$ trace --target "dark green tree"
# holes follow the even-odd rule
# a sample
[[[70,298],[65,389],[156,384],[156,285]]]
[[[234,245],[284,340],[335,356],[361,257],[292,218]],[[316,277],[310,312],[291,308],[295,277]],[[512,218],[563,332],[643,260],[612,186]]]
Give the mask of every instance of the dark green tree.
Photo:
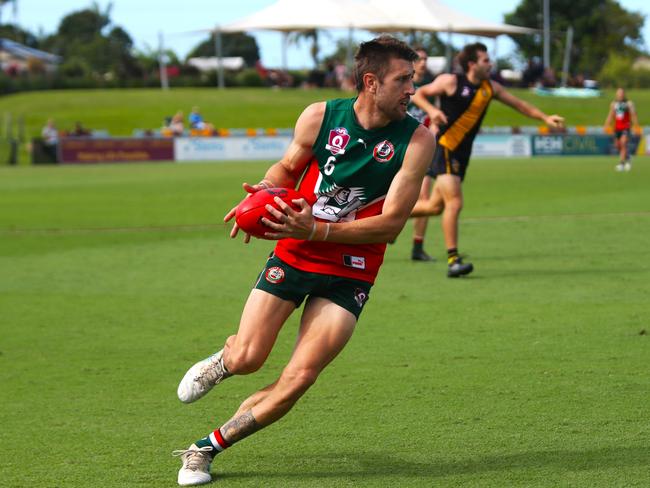
[[[50,46],[55,53],[61,55],[65,60],[74,59],[75,71],[79,71],[76,67],[80,66],[80,60],[94,73],[102,75],[108,74],[120,78],[141,76],[142,70],[133,54],[133,41],[129,34],[121,27],[113,25],[110,18],[112,5],[110,2],[103,11],[96,2],[92,7],[70,13],[62,19],[57,32],[48,38],[44,44]]]
[[[626,11],[616,0],[550,0],[551,52],[551,64],[554,69],[561,70],[564,53],[566,32],[570,25],[574,28],[573,47],[571,54],[571,72],[594,75],[600,72],[610,53],[614,52],[635,57],[643,52],[643,39],[641,31],[645,20],[643,13]],[[522,0],[514,11],[505,15],[505,23],[543,29],[542,0]],[[542,34],[530,36],[512,36],[522,56],[526,59],[543,55]]]
[[[221,33],[222,43],[222,53],[224,57],[228,57],[239,56],[243,57],[247,66],[252,66],[260,59],[258,47],[255,38],[244,33]],[[209,38],[203,41],[193,48],[187,56],[188,59],[194,57],[211,57],[216,56],[216,45],[214,35],[211,35]]]
[[[30,47],[39,48],[39,40],[37,36],[15,24],[4,24],[0,26],[0,38],[5,38],[10,39]]]

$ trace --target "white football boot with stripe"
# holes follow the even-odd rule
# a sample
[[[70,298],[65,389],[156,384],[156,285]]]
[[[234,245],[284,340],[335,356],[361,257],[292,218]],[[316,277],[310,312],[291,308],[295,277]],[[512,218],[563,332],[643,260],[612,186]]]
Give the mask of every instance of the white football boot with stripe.
[[[209,392],[213,387],[231,375],[225,368],[223,364],[223,349],[213,355],[195,364],[188,370],[178,386],[177,393],[179,399],[185,403],[190,403],[199,399]]]
[[[214,450],[210,447],[197,447],[194,443],[187,449],[173,451],[172,456],[180,456],[183,464],[178,474],[178,484],[182,486],[191,486],[209,483],[213,480],[210,473],[210,467],[212,460],[210,453]]]

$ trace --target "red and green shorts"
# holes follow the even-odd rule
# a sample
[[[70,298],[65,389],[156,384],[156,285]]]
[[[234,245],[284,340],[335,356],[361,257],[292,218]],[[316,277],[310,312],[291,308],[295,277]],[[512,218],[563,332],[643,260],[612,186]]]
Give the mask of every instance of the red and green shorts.
[[[364,281],[347,278],[304,271],[300,270],[289,265],[273,254],[271,254],[254,287],[267,292],[282,299],[293,301],[298,308],[307,296],[314,297],[321,297],[331,301],[352,313],[358,319],[365,304],[369,298],[369,294],[372,284]]]

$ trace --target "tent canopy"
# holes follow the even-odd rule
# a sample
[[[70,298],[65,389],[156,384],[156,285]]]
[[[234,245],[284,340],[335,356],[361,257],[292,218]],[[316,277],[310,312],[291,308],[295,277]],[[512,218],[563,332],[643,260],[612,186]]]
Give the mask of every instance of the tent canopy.
[[[239,21],[221,26],[222,32],[235,32],[255,30],[270,30],[286,32],[317,29],[336,29],[363,28],[358,25],[359,20],[372,12],[366,1],[336,0],[320,0],[314,3],[301,0],[278,0],[277,2]],[[378,12],[375,20],[387,21]]]
[[[233,32],[257,30],[272,30],[285,32],[316,29],[359,29],[375,31],[408,31],[449,32],[489,37],[495,37],[501,34],[532,34],[538,30],[483,21],[462,13],[447,6],[438,0],[401,0],[397,6],[393,0],[320,0],[316,2],[307,2],[303,0],[278,0],[277,2],[241,20],[220,27],[223,32]]]
[[[366,3],[374,9],[390,14],[388,23],[375,18],[361,19],[357,27],[377,31],[402,31],[406,30],[442,32],[449,32],[487,37],[495,37],[501,34],[534,34],[537,30],[523,27],[489,22],[481,20],[451,8],[438,0],[400,0],[398,9],[393,0],[349,0],[349,1]]]

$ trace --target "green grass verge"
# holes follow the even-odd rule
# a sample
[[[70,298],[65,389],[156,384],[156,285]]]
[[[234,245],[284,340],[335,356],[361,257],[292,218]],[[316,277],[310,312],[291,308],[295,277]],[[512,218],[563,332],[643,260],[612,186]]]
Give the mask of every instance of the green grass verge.
[[[130,135],[135,128],[159,128],[162,124],[164,117],[182,109],[186,116],[194,105],[200,106],[206,119],[213,122],[217,127],[292,127],[301,110],[311,102],[353,94],[329,90],[212,89],[202,88],[179,88],[164,92],[156,89],[108,90],[82,90],[33,92],[11,95],[0,98],[0,114],[11,113],[15,119],[23,116],[26,127],[26,137],[38,136],[48,117],[54,117],[60,129],[72,129],[76,121],[80,121],[87,127],[107,130],[113,135]],[[548,113],[559,113],[565,116],[569,125],[600,125],[604,122],[613,91],[605,91],[602,97],[595,99],[573,99],[540,97],[527,90],[514,89],[513,93],[533,103]],[[509,125],[535,125],[535,121],[526,118],[497,102],[491,105],[484,123],[488,126]],[[650,104],[650,90],[630,90],[628,96],[637,103],[641,125],[650,125],[650,113],[642,108]]]
[[[431,221],[426,248],[439,259],[434,264],[410,263],[410,224],[387,253],[385,264],[350,344],[286,418],[221,455],[213,465],[220,486],[515,487],[642,487],[650,485],[647,402],[650,317],[650,224],[650,159],[638,158],[632,173],[615,173],[613,158],[539,158],[522,160],[475,160],[465,184],[466,204],[462,222],[461,246],[477,267],[468,279],[447,280],[438,220]],[[0,420],[2,427],[0,487],[125,486],[174,487],[178,463],[169,455],[224,422],[245,396],[276,378],[291,352],[298,318],[288,321],[266,366],[254,375],[231,379],[201,401],[187,407],[174,398],[177,382],[190,364],[213,351],[236,329],[241,307],[271,245],[259,240],[248,246],[229,239],[220,217],[241,196],[240,181],[257,179],[266,165],[244,163],[70,167],[0,168]]]

